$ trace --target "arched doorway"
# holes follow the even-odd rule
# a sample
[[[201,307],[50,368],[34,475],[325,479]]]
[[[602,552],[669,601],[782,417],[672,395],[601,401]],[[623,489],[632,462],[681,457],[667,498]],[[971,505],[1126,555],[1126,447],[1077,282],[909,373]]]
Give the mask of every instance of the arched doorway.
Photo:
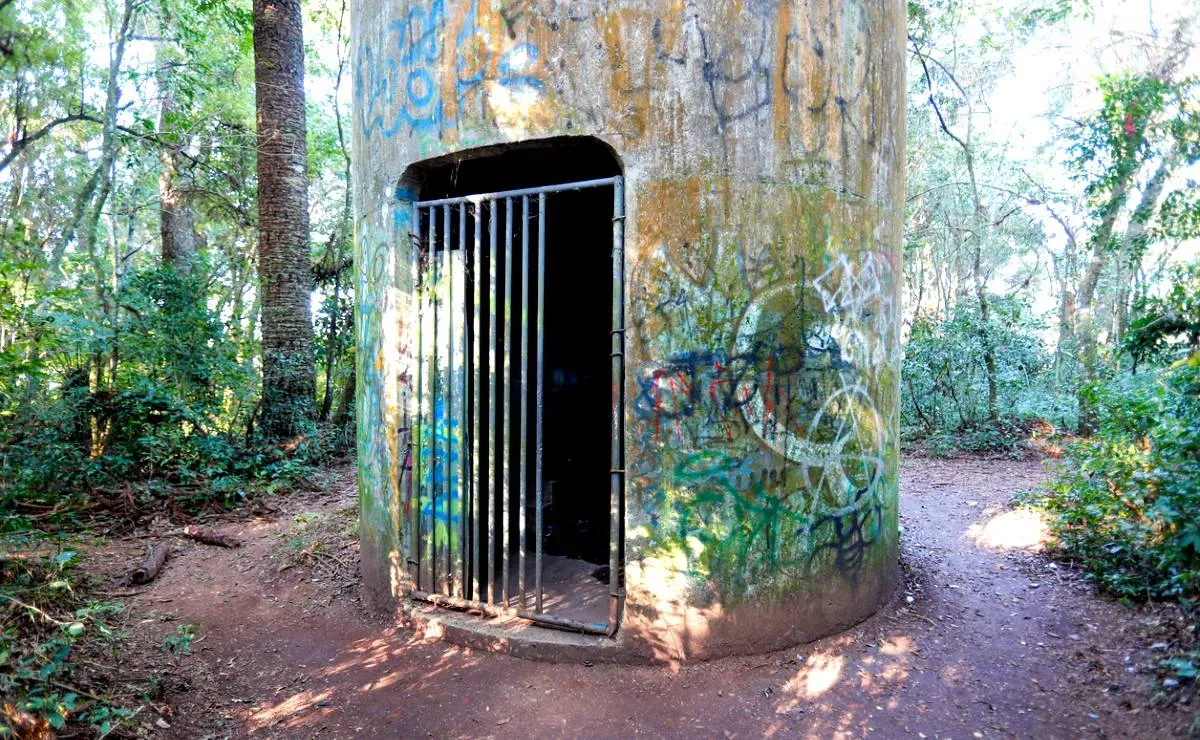
[[[623,442],[623,185],[620,164],[608,146],[591,137],[567,137],[457,153],[409,167],[401,186],[411,200],[418,302],[416,383],[409,563],[419,598],[519,616],[561,627],[613,635],[620,617],[624,517]]]

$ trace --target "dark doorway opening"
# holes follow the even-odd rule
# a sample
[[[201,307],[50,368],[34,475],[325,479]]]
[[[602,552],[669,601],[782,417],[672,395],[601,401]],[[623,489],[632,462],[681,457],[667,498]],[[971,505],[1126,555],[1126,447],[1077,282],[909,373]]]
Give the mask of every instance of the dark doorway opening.
[[[622,175],[621,166],[614,152],[608,145],[592,137],[559,137],[478,148],[454,153],[416,163],[409,167],[400,184],[421,201],[540,187]]]
[[[563,193],[555,199],[555,208],[548,210],[545,296],[546,300],[545,342],[546,358],[544,385],[546,390],[543,477],[549,494],[545,517],[546,553],[581,559],[603,567],[609,560],[609,464],[611,457],[611,373],[610,342],[612,323],[611,188]]]
[[[414,459],[413,567],[419,591],[511,611],[548,623],[614,633],[619,615],[624,484],[612,472],[623,467],[619,394],[622,384],[620,231],[621,205],[620,165],[610,148],[591,137],[570,137],[462,152],[412,166],[400,186],[415,201],[414,218],[420,261],[422,375]]]

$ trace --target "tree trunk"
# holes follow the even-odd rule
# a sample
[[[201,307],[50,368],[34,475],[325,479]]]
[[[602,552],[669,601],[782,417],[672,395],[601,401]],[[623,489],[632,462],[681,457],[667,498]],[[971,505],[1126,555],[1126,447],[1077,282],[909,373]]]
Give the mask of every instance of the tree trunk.
[[[327,342],[327,353],[325,371],[325,391],[320,413],[322,423],[328,420],[332,405],[335,369],[339,346],[338,335],[338,321],[342,266],[341,257],[352,228],[352,188],[351,157],[345,134],[339,101],[339,95],[346,63],[343,47],[345,36],[343,32],[347,4],[343,1],[338,19],[336,40],[338,63],[333,95],[335,120],[339,146],[343,158],[345,185],[341,216],[331,235],[328,256],[334,268],[333,310],[330,315]]]
[[[112,190],[115,164],[118,148],[116,130],[120,99],[119,77],[128,37],[133,26],[135,7],[133,0],[125,0],[110,54],[106,93],[105,112],[101,140],[100,163],[93,177],[95,181],[95,194],[79,225],[78,242],[82,254],[86,255],[93,269],[95,295],[103,316],[102,323],[113,328],[117,327],[116,298],[110,290],[108,271],[98,250],[97,234],[104,207]],[[99,390],[105,383],[105,364],[115,370],[114,362],[106,363],[101,348],[92,351],[93,379],[92,390]],[[102,454],[107,438],[109,423],[100,424],[98,419],[93,418],[92,436],[94,456]],[[53,270],[48,279],[56,282],[58,265],[52,265]],[[114,372],[106,380],[110,384],[116,381]],[[85,189],[92,187],[90,179]]]
[[[1170,155],[1158,166],[1147,185],[1127,227],[1122,244],[1122,251],[1126,263],[1121,267],[1125,273],[1119,283],[1118,301],[1115,324],[1116,343],[1123,341],[1130,322],[1130,311],[1137,280],[1142,268],[1142,261],[1145,255],[1147,235],[1151,220],[1163,195],[1169,177],[1178,164],[1178,155]]]
[[[1115,349],[1110,364],[1115,370],[1119,365],[1119,357],[1117,353],[1123,341],[1129,316],[1130,302],[1130,283],[1133,279],[1134,271],[1130,270],[1128,262],[1130,256],[1127,250],[1123,248],[1116,266],[1115,285],[1112,298],[1111,315],[1110,345]]]
[[[78,238],[82,253],[90,253],[93,249],[97,224],[104,205],[111,190],[113,169],[118,147],[116,136],[120,99],[120,74],[127,41],[131,32],[136,4],[130,0],[125,1],[110,52],[99,161],[96,168],[76,198],[71,217],[60,241],[52,250],[43,280],[43,293],[48,294],[58,286],[61,265],[69,245]]]
[[[303,43],[300,0],[253,0],[253,22],[257,120],[259,235],[258,263],[260,292],[262,301],[263,393],[261,431],[267,438],[282,439],[301,435],[310,427],[315,393],[315,374],[310,302],[311,271],[309,245]]]
[[[1076,258],[1078,248],[1075,232],[1066,219],[1047,203],[1042,202],[1051,218],[1059,224],[1065,237],[1064,249],[1061,258],[1057,259],[1051,254],[1051,262],[1053,266],[1052,286],[1055,279],[1059,284],[1058,303],[1058,329],[1059,335],[1054,354],[1055,383],[1061,386],[1067,385],[1069,368],[1073,367],[1075,356],[1074,336],[1075,316],[1075,306],[1074,277],[1077,271]]]
[[[174,130],[177,124],[172,120],[176,110],[169,63],[162,44],[159,51],[157,80],[160,91],[159,132],[163,144],[160,151],[159,204],[162,262],[182,274],[189,273],[196,257],[197,247],[193,212],[187,202],[186,188],[181,187],[182,174],[179,165],[181,154],[187,143],[187,139]]]
[[[354,410],[354,405],[356,393],[356,374],[351,372],[342,390],[337,408],[334,414],[333,422],[336,427],[340,428],[348,423]]]
[[[979,303],[979,338],[983,348],[983,365],[988,381],[988,421],[995,422],[1000,418],[1000,388],[996,376],[996,346],[991,337],[991,305],[988,301],[988,287],[984,284],[983,273],[983,235],[978,233],[974,239],[974,257],[972,261],[972,276],[976,298]],[[976,213],[982,213],[984,207],[977,202]],[[982,228],[983,218],[977,217],[977,228]]]
[[[329,323],[326,344],[324,391],[319,417],[322,423],[328,420],[330,411],[332,407],[333,383],[337,353],[338,337],[338,318],[340,295],[340,273],[335,273],[332,301],[333,308],[329,316]]]
[[[1115,225],[1136,172],[1132,170],[1124,179],[1115,185],[1110,204],[1093,239],[1093,253],[1076,294],[1076,323],[1074,335],[1083,374],[1079,387],[1079,432],[1084,435],[1092,434],[1097,428],[1098,414],[1085,391],[1086,386],[1099,378],[1099,357],[1098,332],[1095,321],[1095,299],[1101,273],[1110,251]],[[1176,161],[1172,156],[1162,161],[1142,193],[1122,240],[1122,250],[1127,249],[1133,241],[1143,236]]]
[[[918,50],[917,57],[921,64],[928,93],[928,100],[936,116],[942,132],[957,144],[963,153],[971,190],[973,210],[971,239],[973,243],[970,276],[980,311],[980,336],[988,390],[987,407],[987,420],[993,422],[998,421],[998,381],[996,355],[990,324],[990,305],[987,298],[986,281],[982,265],[982,255],[984,236],[990,228],[976,175],[973,142],[973,113],[970,102],[970,97],[948,68],[942,67],[948,78],[961,94],[966,107],[966,119],[967,129],[964,137],[957,136],[950,128],[936,100],[933,82],[925,55]],[[962,292],[966,293],[966,286],[960,283]]]
[[[985,276],[983,272],[982,257],[984,235],[988,227],[986,210],[981,198],[974,168],[973,149],[962,143],[973,199],[974,245],[972,257],[971,277],[980,313],[980,325],[979,329],[987,386],[987,403],[986,408],[987,420],[994,423],[998,421],[998,377],[996,357],[991,324],[991,309],[987,293]]]

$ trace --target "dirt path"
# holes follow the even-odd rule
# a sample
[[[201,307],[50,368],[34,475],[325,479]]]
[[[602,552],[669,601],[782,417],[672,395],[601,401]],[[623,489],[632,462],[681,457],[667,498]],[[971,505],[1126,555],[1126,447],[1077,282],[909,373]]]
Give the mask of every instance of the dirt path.
[[[159,672],[165,695],[146,716],[171,737],[215,737],[254,735],[269,737],[651,736],[800,737],[1133,737],[1185,735],[1192,712],[1178,701],[1161,702],[1152,673],[1154,615],[1093,596],[1089,588],[1037,553],[1041,525],[1032,515],[1007,509],[1011,493],[1041,480],[1040,462],[906,460],[902,468],[903,556],[908,572],[906,592],[874,618],[847,633],[779,653],[696,665],[655,667],[547,665],[457,648],[371,623],[358,604],[353,563],[358,555],[345,531],[354,492],[345,476],[332,493],[288,498],[277,516],[225,525],[246,543],[238,551],[182,545],[159,582],[133,599],[138,640],[123,673]],[[183,624],[196,624],[191,656],[164,659],[160,644]],[[142,541],[115,546],[113,560],[135,555]]]

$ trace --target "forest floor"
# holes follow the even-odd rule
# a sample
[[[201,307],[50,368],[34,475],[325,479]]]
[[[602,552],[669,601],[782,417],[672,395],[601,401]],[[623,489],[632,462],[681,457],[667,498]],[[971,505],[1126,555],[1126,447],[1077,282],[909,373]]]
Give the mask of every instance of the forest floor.
[[[1167,607],[1130,607],[1100,596],[1067,566],[1051,562],[1040,551],[1045,531],[1036,514],[1010,506],[1013,492],[1036,485],[1045,475],[1039,461],[905,459],[902,465],[902,555],[907,579],[900,594],[876,616],[845,633],[776,653],[689,665],[634,666],[539,663],[427,641],[368,616],[359,601],[353,476],[342,469],[328,488],[277,499],[278,511],[219,523],[244,546],[228,550],[171,538],[174,553],[158,581],[125,596],[129,637],[115,682],[154,682],[162,691],[137,716],[142,728],[168,737],[530,737],[725,736],[970,738],[975,737],[1109,737],[1186,736],[1199,702],[1193,684],[1164,689],[1157,667],[1167,649],[1185,638],[1185,627]],[[126,570],[168,526],[162,521],[139,534],[97,546],[88,559],[107,576]]]

